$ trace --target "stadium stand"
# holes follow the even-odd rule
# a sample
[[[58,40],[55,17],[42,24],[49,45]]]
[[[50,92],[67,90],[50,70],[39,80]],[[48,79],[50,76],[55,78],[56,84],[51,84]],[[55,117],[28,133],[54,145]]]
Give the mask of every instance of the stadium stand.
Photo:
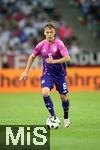
[[[54,0],[55,4],[59,10],[64,19],[67,22],[73,27],[75,31],[75,36],[76,34],[81,44],[82,49],[86,50],[87,51],[99,51],[100,47],[100,2],[99,0],[67,0],[69,1],[64,0],[63,1]],[[90,19],[90,20],[86,20],[88,21],[84,23],[83,24],[85,18],[84,18],[82,10],[83,9],[82,4],[82,2],[87,4],[89,2],[87,1],[91,1],[95,2],[93,3],[94,9],[93,6],[91,12],[92,14],[86,17],[89,19]],[[89,21],[90,21],[94,14],[95,16],[97,11],[98,15],[96,16],[99,20],[97,25],[93,19],[92,22],[88,22]],[[97,7],[98,9],[94,8]],[[90,7],[89,10],[90,12]]]
[[[3,67],[9,67],[7,64],[8,59],[7,61],[6,55],[11,54],[20,54],[24,53],[28,54],[32,53],[33,50],[36,45],[39,41],[43,39],[43,28],[46,23],[51,21],[56,25],[58,33],[58,38],[61,38],[62,35],[61,34],[62,30],[61,27],[64,27],[65,23],[65,22],[62,18],[58,10],[55,6],[53,0],[43,0],[45,1],[39,0],[26,0],[28,1],[22,0],[3,0],[5,1],[0,1],[2,5],[0,5],[0,50],[1,58],[3,62],[4,63],[0,65]],[[70,41],[72,37],[71,33],[72,34],[74,34],[74,29],[72,29],[69,25],[68,29],[66,26],[66,34],[69,34],[68,36],[71,36],[71,37],[65,38],[67,37],[63,37],[63,41],[65,39],[71,38],[69,39]]]
[[[100,39],[100,1],[98,0],[72,0],[74,1],[69,1],[75,6],[79,6],[81,10],[81,16],[79,18],[79,22],[87,26],[88,28],[91,32],[93,37],[99,37]]]
[[[80,11],[80,6],[82,9],[82,5],[79,0],[68,0],[66,3],[66,0],[61,1],[55,0],[43,0],[45,1],[39,0],[1,0],[0,3],[0,56],[0,69],[1,67],[5,68],[14,67],[14,64],[19,64],[10,60],[15,60],[15,56],[18,56],[17,60],[24,57],[25,60],[27,56],[22,56],[22,54],[29,55],[33,50],[35,46],[38,42],[44,38],[42,32],[43,34],[43,28],[46,22],[52,22],[56,25],[58,38],[61,38],[67,46],[71,55],[75,55],[79,54],[82,50],[93,50],[91,51],[99,50],[100,47],[98,43],[99,35],[99,33],[95,36],[96,40],[92,38],[91,39],[91,34],[88,34],[85,27],[79,24],[79,23],[76,18],[80,19],[81,12]],[[40,59],[38,59],[36,65],[33,67],[40,67]],[[84,23],[87,24],[89,23]],[[94,34],[94,29],[93,32]]]
[[[3,0],[2,3],[0,11],[0,51],[3,52],[7,52],[7,51],[19,53],[19,52],[23,52],[30,53],[33,49],[36,44],[43,38],[41,33],[44,26],[47,21],[51,21],[52,20],[56,25],[59,30],[60,26],[64,26],[64,20],[62,20],[62,19],[57,9],[56,9],[52,0],[44,0],[44,2],[41,1],[43,0],[26,0],[28,1],[22,0],[24,1],[16,0]],[[60,33],[59,36],[61,35]]]

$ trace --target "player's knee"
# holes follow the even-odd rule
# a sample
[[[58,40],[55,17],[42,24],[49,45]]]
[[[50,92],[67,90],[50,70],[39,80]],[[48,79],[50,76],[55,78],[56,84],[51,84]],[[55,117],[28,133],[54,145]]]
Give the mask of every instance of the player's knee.
[[[42,93],[44,97],[46,97],[50,95],[50,93],[48,89],[42,89]]]
[[[43,97],[47,97],[51,95],[47,92],[45,92],[44,94],[43,92]]]
[[[68,98],[67,95],[63,94],[61,95],[60,96],[61,100],[63,101],[67,101]]]

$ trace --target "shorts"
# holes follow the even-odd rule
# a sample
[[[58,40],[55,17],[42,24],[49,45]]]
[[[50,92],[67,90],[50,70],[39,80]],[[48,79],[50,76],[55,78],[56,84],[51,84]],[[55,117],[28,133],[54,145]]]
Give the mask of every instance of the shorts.
[[[68,86],[66,80],[66,76],[63,77],[61,76],[56,77],[56,78],[50,75],[43,75],[41,78],[41,87],[44,88],[42,87],[47,87],[51,90],[54,86],[55,85],[57,91],[61,94],[67,94],[68,92]]]

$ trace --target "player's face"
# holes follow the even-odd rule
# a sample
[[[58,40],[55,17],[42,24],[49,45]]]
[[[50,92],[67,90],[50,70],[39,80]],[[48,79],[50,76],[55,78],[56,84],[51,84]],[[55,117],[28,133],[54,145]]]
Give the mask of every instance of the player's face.
[[[55,37],[55,29],[53,28],[48,28],[48,27],[44,29],[44,34],[46,38],[49,42],[53,41]]]

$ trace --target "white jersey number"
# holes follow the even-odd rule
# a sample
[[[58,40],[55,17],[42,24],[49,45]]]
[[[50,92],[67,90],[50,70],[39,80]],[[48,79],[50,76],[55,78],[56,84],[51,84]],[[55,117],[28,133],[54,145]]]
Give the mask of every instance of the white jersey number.
[[[50,54],[49,52],[48,57],[51,59],[53,59],[51,52]]]
[[[67,88],[67,87],[66,83],[63,83],[63,89],[66,90]]]

